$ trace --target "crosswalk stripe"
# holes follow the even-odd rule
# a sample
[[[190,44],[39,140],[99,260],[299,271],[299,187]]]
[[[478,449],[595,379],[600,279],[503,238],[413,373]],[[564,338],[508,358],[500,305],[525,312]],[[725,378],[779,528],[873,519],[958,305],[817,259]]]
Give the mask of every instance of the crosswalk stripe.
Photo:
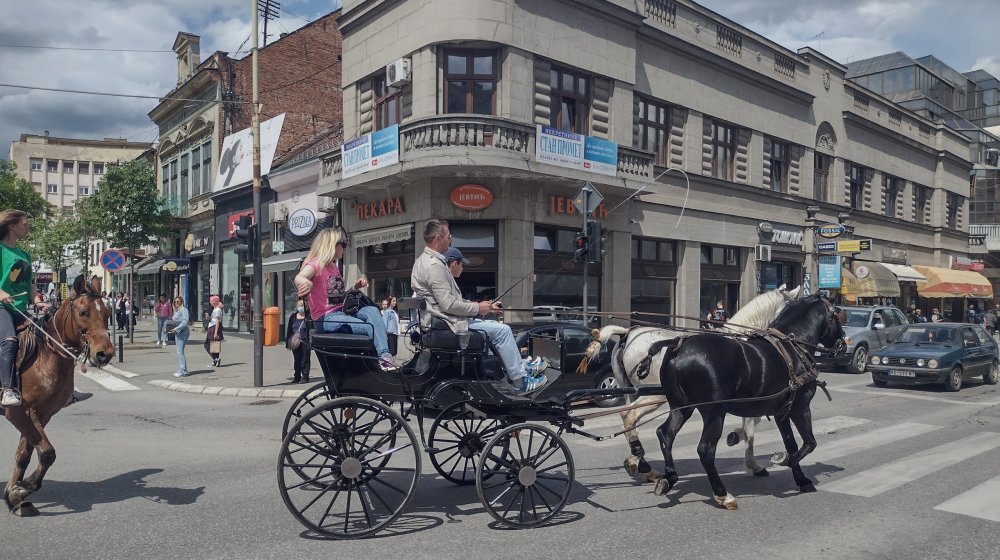
[[[925,434],[940,429],[940,426],[915,423],[901,423],[889,427],[878,429],[833,441],[828,444],[819,445],[816,450],[805,458],[801,464],[806,465],[829,461],[862,451],[868,450],[882,445]]]
[[[906,484],[922,477],[966,460],[1000,446],[1000,434],[989,432],[983,432],[917,453],[906,457],[823,485],[819,487],[826,491],[865,497],[872,497]]]
[[[78,371],[79,374],[99,384],[106,389],[113,392],[139,390],[140,388],[128,382],[113,376],[103,371],[96,369],[89,369],[86,373]]]
[[[834,416],[813,421],[813,434],[831,434],[847,428],[859,426],[869,423],[869,419],[846,416]],[[779,431],[775,428],[757,432],[754,439],[755,454],[761,451],[763,447],[775,443],[781,443],[780,450],[785,450]],[[741,443],[736,446],[724,449],[720,447],[717,453],[717,457],[742,456],[745,452],[745,445]],[[796,432],[796,438],[801,444],[801,439]],[[826,444],[819,442],[821,446]]]
[[[1000,475],[962,494],[935,506],[934,509],[994,521],[1000,522]]]
[[[969,401],[915,394],[897,391],[895,392],[891,391],[856,389],[841,387],[828,386],[829,391],[859,394],[885,396],[943,403],[955,405],[983,407],[991,407],[1000,404],[998,401]]]

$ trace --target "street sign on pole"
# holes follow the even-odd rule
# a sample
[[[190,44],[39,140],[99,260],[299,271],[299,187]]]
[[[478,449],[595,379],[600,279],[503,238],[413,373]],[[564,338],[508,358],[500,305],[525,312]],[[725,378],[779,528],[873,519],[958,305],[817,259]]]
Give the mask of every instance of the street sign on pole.
[[[585,218],[592,212],[597,209],[604,199],[604,198],[588,180],[574,198],[573,202],[574,206]]]
[[[125,264],[125,257],[123,253],[116,249],[108,249],[101,254],[100,261],[101,266],[108,272],[114,272],[123,268]]]

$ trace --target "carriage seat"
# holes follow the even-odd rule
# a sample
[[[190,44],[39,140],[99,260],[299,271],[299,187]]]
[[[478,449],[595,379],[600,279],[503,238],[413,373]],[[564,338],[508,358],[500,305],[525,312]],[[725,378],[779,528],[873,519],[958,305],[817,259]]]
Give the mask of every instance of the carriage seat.
[[[429,328],[420,327],[419,317],[421,312],[426,312],[426,300],[418,297],[407,297],[397,299],[397,304],[400,311],[411,311],[411,317],[418,320],[417,325],[420,332],[420,341],[423,346],[436,350],[452,351],[457,352],[461,350],[458,337],[444,320],[436,317],[431,317],[431,324]],[[481,353],[490,346],[485,334],[479,331],[471,331],[467,351]]]
[[[311,346],[326,350],[353,353],[368,351],[374,355],[374,345],[372,337],[360,334],[333,332],[328,333],[313,329],[309,333]]]

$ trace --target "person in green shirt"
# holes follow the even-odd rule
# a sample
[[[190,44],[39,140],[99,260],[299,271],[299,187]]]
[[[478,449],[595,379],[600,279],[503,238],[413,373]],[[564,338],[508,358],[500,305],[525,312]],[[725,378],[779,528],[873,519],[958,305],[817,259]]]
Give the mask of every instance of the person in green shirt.
[[[17,382],[16,361],[19,347],[16,328],[24,319],[23,315],[17,311],[27,314],[28,306],[33,300],[35,290],[32,275],[31,257],[16,244],[28,235],[30,228],[27,215],[24,211],[10,209],[0,212],[0,310],[0,381],[0,406],[7,407],[20,406],[21,400]],[[48,308],[48,304],[40,303],[39,308],[43,312]]]

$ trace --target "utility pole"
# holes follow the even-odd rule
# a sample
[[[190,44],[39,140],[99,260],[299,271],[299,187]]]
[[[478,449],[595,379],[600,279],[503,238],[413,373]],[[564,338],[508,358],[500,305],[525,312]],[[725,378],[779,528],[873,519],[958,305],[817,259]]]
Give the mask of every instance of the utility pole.
[[[586,249],[584,253],[582,270],[583,274],[582,289],[582,327],[588,328],[587,314],[588,308],[588,267],[590,244],[591,240],[586,239]],[[588,230],[589,201],[590,199],[591,189],[586,185],[582,188],[583,198],[583,216],[582,231],[586,237]]]
[[[251,129],[253,158],[252,163],[253,177],[252,181],[254,226],[259,235],[261,219],[261,173],[260,150],[260,115],[259,92],[258,13],[257,0],[251,0],[253,46],[252,51],[252,84]],[[254,344],[254,387],[263,387],[263,328],[262,305],[262,263],[260,241],[261,236],[257,235],[253,252],[253,270],[252,285]]]

